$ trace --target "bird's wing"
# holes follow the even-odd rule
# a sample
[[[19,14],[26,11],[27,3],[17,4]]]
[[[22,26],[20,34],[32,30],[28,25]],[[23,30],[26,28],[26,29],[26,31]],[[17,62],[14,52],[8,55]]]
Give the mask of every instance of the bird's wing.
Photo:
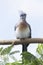
[[[19,23],[17,23],[14,27],[15,32],[17,27],[18,27]]]
[[[30,34],[29,38],[31,38],[31,27],[29,23],[28,26],[30,30]]]

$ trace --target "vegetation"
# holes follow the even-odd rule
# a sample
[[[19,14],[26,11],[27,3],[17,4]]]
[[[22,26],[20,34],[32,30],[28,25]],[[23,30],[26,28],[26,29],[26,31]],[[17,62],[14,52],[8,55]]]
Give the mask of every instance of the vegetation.
[[[15,59],[14,54],[20,52],[18,51],[12,51],[13,45],[11,45],[6,48],[1,47],[0,50],[0,56],[1,62],[0,60],[0,65],[5,65],[9,62],[9,58],[14,59],[12,60],[16,60],[16,57]]]
[[[35,57],[34,55],[29,52],[25,52],[21,53],[22,57],[22,60],[17,61],[17,60],[14,56],[14,54],[20,52],[18,51],[12,51],[13,45],[9,46],[6,48],[1,47],[0,50],[0,59],[1,57],[0,65],[43,65],[43,44],[38,44],[38,46],[36,50],[37,52],[40,56],[39,58]],[[9,63],[9,57],[13,59],[15,62]]]

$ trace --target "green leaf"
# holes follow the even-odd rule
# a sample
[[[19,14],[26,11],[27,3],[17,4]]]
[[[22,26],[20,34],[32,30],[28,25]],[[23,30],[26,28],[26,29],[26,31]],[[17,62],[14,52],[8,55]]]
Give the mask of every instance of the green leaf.
[[[39,58],[37,58],[32,54],[28,52],[23,52],[22,55],[22,61],[24,65],[27,65],[25,64],[30,65],[40,65],[40,63],[38,59]]]
[[[40,59],[43,60],[43,44],[38,44],[38,46],[36,50],[40,56]]]
[[[12,63],[8,63],[5,65],[23,65],[23,64],[18,62],[14,62]]]
[[[2,50],[1,55],[4,55],[9,54],[13,47],[12,45],[10,46],[9,46],[6,48]]]
[[[36,58],[34,55],[28,52],[23,52],[22,54],[24,59],[26,59],[30,61],[32,59]]]
[[[3,59],[6,64],[9,60],[9,56],[8,55],[4,55],[3,58]]]
[[[3,48],[2,46],[0,49],[0,53],[3,49]]]
[[[9,56],[9,57],[14,60],[17,61],[17,59],[12,55]]]
[[[38,44],[38,46],[36,50],[40,55],[43,55],[43,44]]]
[[[10,55],[17,53],[19,53],[19,51],[12,51],[14,52],[10,52]]]

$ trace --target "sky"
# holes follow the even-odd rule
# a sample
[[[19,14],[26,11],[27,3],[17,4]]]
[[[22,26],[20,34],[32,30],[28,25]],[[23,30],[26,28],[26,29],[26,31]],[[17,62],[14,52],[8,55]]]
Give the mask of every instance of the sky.
[[[18,23],[20,11],[24,11],[27,15],[27,19],[26,19],[29,24],[31,25],[32,33],[32,38],[43,38],[43,0],[0,0],[0,40],[8,40],[15,39],[16,38],[14,28],[17,23]],[[28,51],[32,52],[30,53],[37,54],[35,53],[36,51],[35,50],[37,46],[37,44],[30,44],[28,48]],[[21,48],[21,46],[16,46],[15,49],[17,49],[17,48],[21,51],[22,46]],[[33,49],[33,50],[32,51],[32,49]]]

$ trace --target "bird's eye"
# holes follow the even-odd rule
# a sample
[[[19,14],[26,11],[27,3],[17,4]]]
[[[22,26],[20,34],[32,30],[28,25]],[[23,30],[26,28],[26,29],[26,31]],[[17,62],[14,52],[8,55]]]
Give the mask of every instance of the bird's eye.
[[[21,14],[20,17],[26,16],[26,14]]]
[[[22,18],[24,15],[21,15]]]

